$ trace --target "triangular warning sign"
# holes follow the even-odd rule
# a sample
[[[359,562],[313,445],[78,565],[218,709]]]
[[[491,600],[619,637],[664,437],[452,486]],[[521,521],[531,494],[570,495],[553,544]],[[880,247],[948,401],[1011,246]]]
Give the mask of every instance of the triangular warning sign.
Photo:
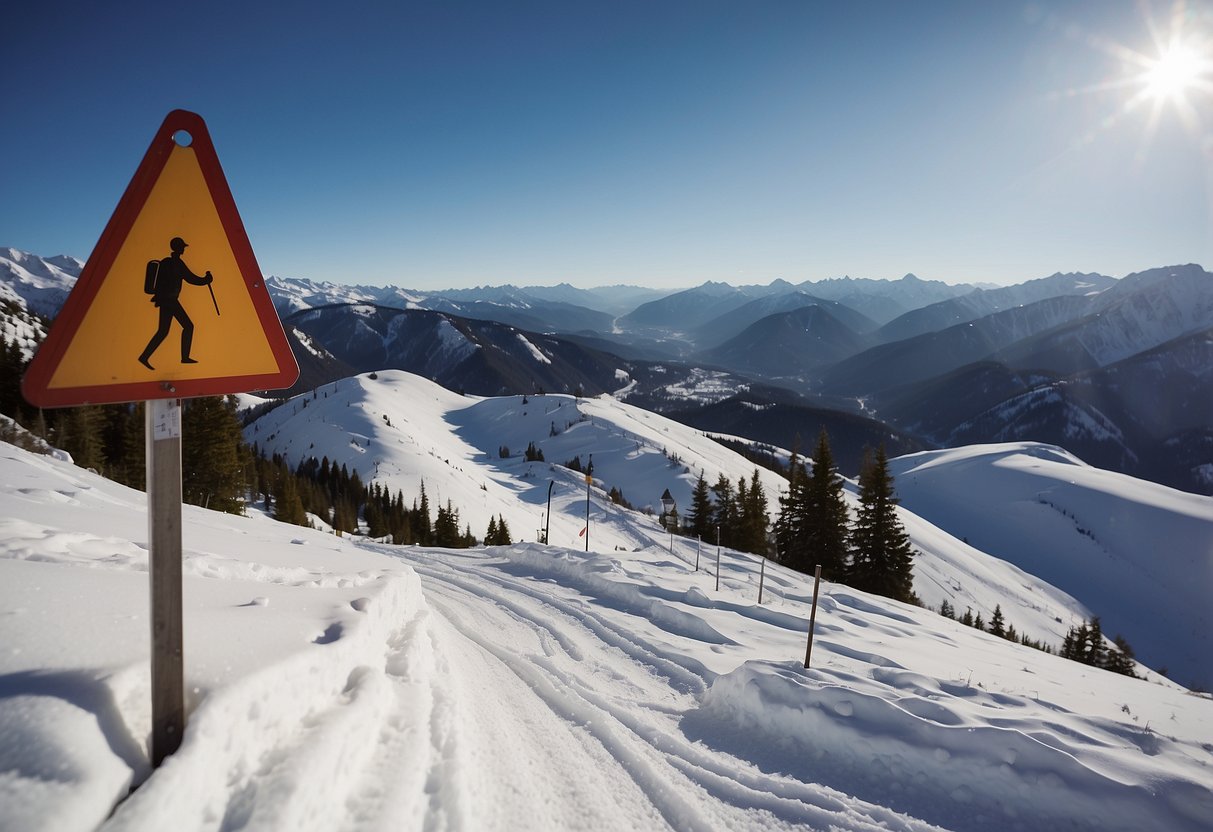
[[[178,109],[166,117],[21,383],[24,396],[33,404],[46,407],[190,397],[290,387],[298,378],[298,369],[201,116]]]

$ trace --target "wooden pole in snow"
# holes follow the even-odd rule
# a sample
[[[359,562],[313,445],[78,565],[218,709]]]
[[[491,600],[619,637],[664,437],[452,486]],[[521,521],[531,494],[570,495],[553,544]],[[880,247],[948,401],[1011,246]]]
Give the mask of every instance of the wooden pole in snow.
[[[764,556],[761,561],[760,574],[760,581],[758,595],[758,605],[762,604],[765,569],[766,558]]]
[[[814,589],[811,612],[808,635],[808,642],[804,668],[808,669],[810,665],[810,661],[815,625],[815,617],[817,608],[819,587],[821,574],[821,567],[818,563],[815,570],[815,578]]]
[[[720,527],[717,525],[717,546],[716,569],[716,590],[718,593],[720,586],[720,558],[721,554],[720,541]]]
[[[185,726],[182,604],[182,538],[181,407],[178,399],[149,400],[145,405],[146,476],[148,506],[152,708],[151,761],[155,768],[179,748]]]
[[[550,545],[550,535],[551,497],[554,484],[554,480],[550,480],[549,485],[547,501],[547,510],[545,520],[544,538],[543,543],[546,545]]]
[[[696,572],[699,570],[700,556],[702,545],[702,541],[701,536],[697,536],[697,549],[695,567]]]

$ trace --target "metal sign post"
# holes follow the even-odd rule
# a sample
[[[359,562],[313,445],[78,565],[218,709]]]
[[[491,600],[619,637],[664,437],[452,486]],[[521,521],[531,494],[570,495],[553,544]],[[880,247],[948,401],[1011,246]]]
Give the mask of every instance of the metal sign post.
[[[145,409],[150,595],[152,710],[151,763],[156,768],[180,746],[185,724],[182,601],[182,519],[181,404],[176,398],[147,401]]]

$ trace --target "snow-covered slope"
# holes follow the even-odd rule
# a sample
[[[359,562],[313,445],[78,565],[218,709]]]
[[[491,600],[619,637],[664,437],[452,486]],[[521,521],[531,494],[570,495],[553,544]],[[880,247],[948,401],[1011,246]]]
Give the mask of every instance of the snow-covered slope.
[[[1086,317],[1012,345],[995,354],[996,359],[1013,366],[1067,371],[1106,366],[1193,332],[1213,327],[1213,275],[1195,263],[1154,269],[1129,275],[1107,290],[1091,298],[1090,310]]]
[[[713,484],[721,472],[732,480],[751,476],[756,466],[701,434],[661,416],[609,398],[579,399],[565,395],[482,398],[458,395],[420,377],[396,370],[353,377],[294,399],[261,417],[246,430],[246,439],[297,464],[306,457],[327,458],[412,498],[424,482],[432,507],[451,502],[478,537],[483,535],[490,519],[502,514],[516,538],[535,540],[545,518],[548,482],[554,482],[550,542],[572,546],[585,543],[579,535],[586,524],[586,487],[584,476],[563,466],[578,455],[584,467],[593,462],[594,487],[590,491],[590,534],[593,547],[607,550],[648,545],[666,537],[654,518],[622,510],[610,502],[605,493],[617,487],[635,507],[661,511],[660,496],[668,487],[684,514],[699,471]],[[758,472],[773,509],[783,478],[763,468]],[[544,453],[545,462],[525,462],[522,455],[531,441]],[[627,522],[603,524],[610,517],[624,518]]]
[[[761,606],[754,562],[725,553],[717,591],[713,561],[700,570],[663,548],[597,554],[534,544],[466,552],[394,547],[187,507],[184,512],[187,727],[181,749],[149,777],[146,747],[149,719],[145,497],[68,464],[0,445],[0,828],[7,830],[322,830],[443,829],[914,830],[1206,830],[1213,811],[1213,702],[1170,685],[1116,676],[1003,641],[920,610],[827,583],[821,593],[811,671],[802,668],[811,588],[807,578],[768,565]]]
[[[1093,296],[1117,283],[1113,278],[1093,273],[1056,273],[1048,277],[1041,278],[1010,286],[975,290],[964,295],[915,309],[890,322],[875,334],[883,342],[891,342],[960,324],[1016,306],[1026,305],[1049,298],[1065,295]]]
[[[1103,621],[1104,632],[1126,634],[1139,659],[1155,668],[1166,667],[1172,677],[1185,684],[1213,686],[1213,622],[1208,601],[1213,582],[1213,498],[1195,495],[1088,466],[1059,448],[1033,443],[1015,443],[919,453],[890,461],[903,507],[980,549],[1012,563],[1078,598]]]
[[[6,285],[13,292],[23,298],[29,310],[45,317],[53,317],[62,305],[83,268],[83,262],[73,257],[62,255],[44,258],[12,248],[0,248],[0,285]]]
[[[700,471],[711,484],[722,473],[732,481],[753,475],[754,464],[683,424],[605,397],[578,400],[568,396],[476,398],[459,396],[419,377],[396,370],[344,380],[293,400],[262,416],[246,430],[246,439],[297,464],[306,457],[327,458],[412,499],[424,483],[433,508],[450,501],[479,538],[493,517],[503,515],[516,539],[537,540],[545,525],[548,484],[553,483],[550,543],[585,548],[586,496],[584,477],[562,465],[577,456],[585,467],[592,454],[594,485],[590,490],[590,549],[604,552],[670,543],[655,517],[625,510],[609,501],[606,492],[615,487],[637,508],[659,513],[661,493],[668,488],[684,515]],[[962,613],[968,607],[988,620],[998,604],[1018,631],[1057,646],[1072,623],[1090,614],[1087,608],[1070,596],[904,511],[902,517],[920,554],[916,561],[915,589],[926,604],[936,607],[946,599]],[[787,482],[769,470],[758,470],[773,518],[778,512],[777,497]],[[689,562],[696,555],[695,541],[676,539],[674,551]],[[546,461],[527,463],[521,456],[530,442],[543,452]],[[499,457],[502,446],[510,451],[507,460]]]

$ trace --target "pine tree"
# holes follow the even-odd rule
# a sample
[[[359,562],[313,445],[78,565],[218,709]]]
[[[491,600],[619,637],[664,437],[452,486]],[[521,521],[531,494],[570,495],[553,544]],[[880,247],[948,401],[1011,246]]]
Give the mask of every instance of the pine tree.
[[[1104,667],[1107,651],[1102,634],[1100,618],[1096,616],[1091,620],[1087,633],[1086,643],[1083,648],[1084,658],[1084,663],[1098,667]]]
[[[420,503],[414,503],[414,508],[410,515],[412,540],[422,546],[433,545],[434,530],[431,522],[430,507],[424,481],[420,485]]]
[[[712,517],[714,526],[718,529],[719,539],[724,546],[733,547],[734,543],[737,512],[732,485],[729,479],[721,472],[716,483],[711,489],[715,497],[715,505]]]
[[[708,485],[701,471],[693,491],[689,516],[689,533],[693,536],[703,539],[710,539],[712,528],[712,504]]]
[[[1004,617],[999,604],[997,604],[990,622],[988,630],[991,634],[1002,638],[1006,638],[1006,630]]]
[[[768,549],[768,539],[769,523],[767,499],[759,477],[758,469],[754,468],[748,489],[742,487],[746,484],[743,478],[739,483],[738,500],[740,511],[740,532],[742,538],[738,547],[745,551],[766,556]]]
[[[187,400],[182,416],[182,502],[231,513],[243,513],[243,496],[247,486],[243,464],[245,456],[242,434],[235,397],[204,397]]]
[[[939,611],[939,614],[944,617],[955,620],[955,611],[949,601],[945,598],[941,603]]]
[[[88,405],[57,412],[55,420],[57,427],[52,432],[52,444],[69,453],[80,468],[92,469],[99,472],[105,469],[106,463],[102,438],[104,426],[104,414],[99,406]]]
[[[895,512],[897,503],[884,449],[880,447],[871,461],[860,472],[860,504],[854,530],[851,537],[852,561],[847,580],[853,587],[909,603],[918,603],[912,585],[912,566],[913,552],[908,537]]]
[[[297,487],[296,480],[288,466],[280,462],[278,467],[273,502],[274,507],[273,516],[277,521],[303,526],[310,526]]]
[[[789,462],[788,472],[789,480],[788,490],[779,496],[780,515],[775,523],[776,556],[780,563],[798,571],[806,573],[811,568],[803,535],[804,523],[804,508],[807,503],[807,472],[794,449]]]
[[[491,516],[485,535],[484,540],[486,546],[496,545],[497,531],[497,526],[496,517]]]
[[[1125,638],[1119,634],[1113,639],[1116,649],[1107,651],[1103,665],[1104,669],[1127,676],[1136,677],[1135,666],[1135,654]]]
[[[445,507],[440,506],[435,520],[433,534],[434,538],[432,545],[445,548],[461,548],[462,536],[459,526],[459,514],[448,499]]]
[[[814,456],[812,472],[807,484],[804,529],[807,546],[815,563],[821,565],[823,576],[831,580],[841,580],[847,572],[849,512],[844,497],[843,481],[834,464],[827,433],[823,427],[820,433]]]

